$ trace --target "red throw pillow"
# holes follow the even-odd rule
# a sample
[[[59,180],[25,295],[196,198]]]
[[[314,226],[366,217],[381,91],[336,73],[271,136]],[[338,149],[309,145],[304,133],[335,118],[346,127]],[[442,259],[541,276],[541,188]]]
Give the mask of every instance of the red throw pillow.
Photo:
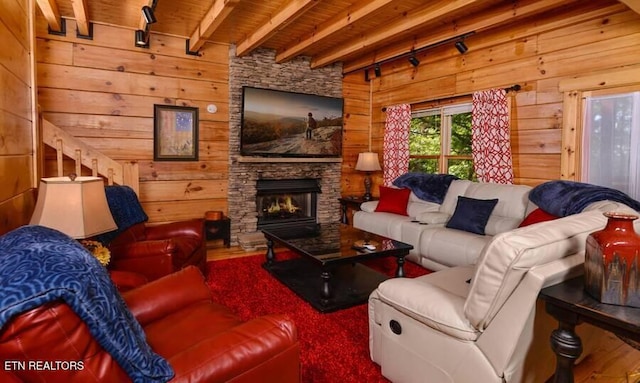
[[[539,208],[537,208],[528,215],[521,223],[518,227],[524,227],[533,224],[541,222],[553,220],[558,218],[560,218],[547,212]]]
[[[411,191],[410,189],[400,188],[393,188],[382,186],[379,187],[380,197],[375,212],[388,212],[407,216],[407,206]]]

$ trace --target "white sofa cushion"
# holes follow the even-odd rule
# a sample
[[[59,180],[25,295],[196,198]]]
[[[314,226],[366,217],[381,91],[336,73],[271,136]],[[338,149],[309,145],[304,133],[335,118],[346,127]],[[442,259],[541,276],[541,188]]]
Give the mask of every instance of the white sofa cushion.
[[[383,212],[370,212],[360,211],[353,215],[353,226],[362,230],[396,240],[401,241],[401,223],[410,221],[412,219],[407,216],[391,213]]]
[[[524,218],[528,205],[528,194],[532,188],[525,185],[510,185],[487,183],[473,183],[465,189],[464,196],[477,199],[498,199],[498,203],[493,210],[485,228],[486,235],[493,235],[517,228]]]
[[[601,211],[593,211],[525,227],[499,234],[485,247],[479,258],[476,271],[472,280],[471,289],[465,304],[465,315],[472,325],[482,331],[490,322],[520,282],[527,271],[534,266],[562,258],[570,254],[584,250],[587,234],[604,227],[606,220]]]
[[[458,200],[458,196],[464,195],[468,187],[474,183],[472,181],[464,180],[455,180],[451,182],[451,183],[447,191],[447,193],[440,207],[439,211],[446,214],[451,215],[453,214]]]
[[[475,234],[464,231],[446,228],[442,226],[438,226],[426,225],[421,233],[419,244],[419,250],[423,257],[426,253],[428,259],[438,263],[447,267],[475,264],[479,255],[484,247],[492,240],[493,236]]]
[[[412,200],[410,199],[407,205],[407,213],[409,217],[415,218],[426,212],[437,211],[440,207],[440,205],[435,203],[421,200]],[[365,212],[374,213],[378,205],[378,201],[369,201],[361,204],[360,209]]]
[[[445,224],[449,220],[451,216],[447,213],[436,211],[431,212],[425,212],[420,214],[415,218],[420,222],[426,224]]]

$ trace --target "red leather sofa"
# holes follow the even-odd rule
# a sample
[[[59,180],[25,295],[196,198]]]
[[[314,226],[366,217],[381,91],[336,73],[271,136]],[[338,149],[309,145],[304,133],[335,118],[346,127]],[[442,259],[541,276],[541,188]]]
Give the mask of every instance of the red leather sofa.
[[[206,263],[206,244],[203,219],[194,219],[190,220],[174,222],[152,226],[145,223],[138,223],[126,229],[107,245],[111,253],[111,260],[108,269],[134,272],[146,276],[148,280],[154,280],[179,270],[192,264],[204,272]]]
[[[268,315],[243,322],[223,306],[213,302],[202,275],[196,267],[190,266],[177,272],[123,293],[123,297],[130,311],[141,325],[153,351],[165,358],[173,368],[175,375],[171,382],[264,382],[300,382],[300,351],[295,324],[284,315]],[[84,322],[62,300],[43,305],[14,317],[0,330],[0,357],[4,364],[0,370],[0,382],[129,382],[129,376],[93,338]],[[32,368],[21,368],[21,362],[25,367],[32,363]],[[43,364],[56,361],[63,364]],[[44,366],[57,367],[52,370]]]

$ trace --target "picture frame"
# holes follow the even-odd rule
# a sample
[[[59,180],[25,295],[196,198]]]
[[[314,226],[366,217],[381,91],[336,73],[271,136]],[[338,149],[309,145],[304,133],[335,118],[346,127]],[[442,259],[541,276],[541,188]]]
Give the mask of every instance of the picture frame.
[[[245,86],[243,85],[240,136],[240,151],[242,156],[267,157],[297,157],[302,158],[325,157],[341,157],[342,153],[343,116],[344,98]]]
[[[154,104],[154,161],[198,161],[198,136],[199,116],[197,107],[190,107],[158,104]]]

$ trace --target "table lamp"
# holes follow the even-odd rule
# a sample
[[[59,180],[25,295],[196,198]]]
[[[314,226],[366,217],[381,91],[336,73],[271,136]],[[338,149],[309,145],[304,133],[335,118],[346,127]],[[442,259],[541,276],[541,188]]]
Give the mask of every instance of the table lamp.
[[[64,233],[75,239],[82,239],[90,237],[117,229],[108,205],[105,193],[103,180],[98,177],[77,177],[73,174],[68,177],[41,178],[36,206],[33,214],[30,223],[44,226],[55,229]]]
[[[372,183],[371,176],[371,172],[376,171],[380,171],[381,169],[377,153],[369,152],[359,153],[355,169],[361,171],[365,171],[365,177],[364,181],[365,191],[363,198],[366,202],[372,199],[371,190]]]

